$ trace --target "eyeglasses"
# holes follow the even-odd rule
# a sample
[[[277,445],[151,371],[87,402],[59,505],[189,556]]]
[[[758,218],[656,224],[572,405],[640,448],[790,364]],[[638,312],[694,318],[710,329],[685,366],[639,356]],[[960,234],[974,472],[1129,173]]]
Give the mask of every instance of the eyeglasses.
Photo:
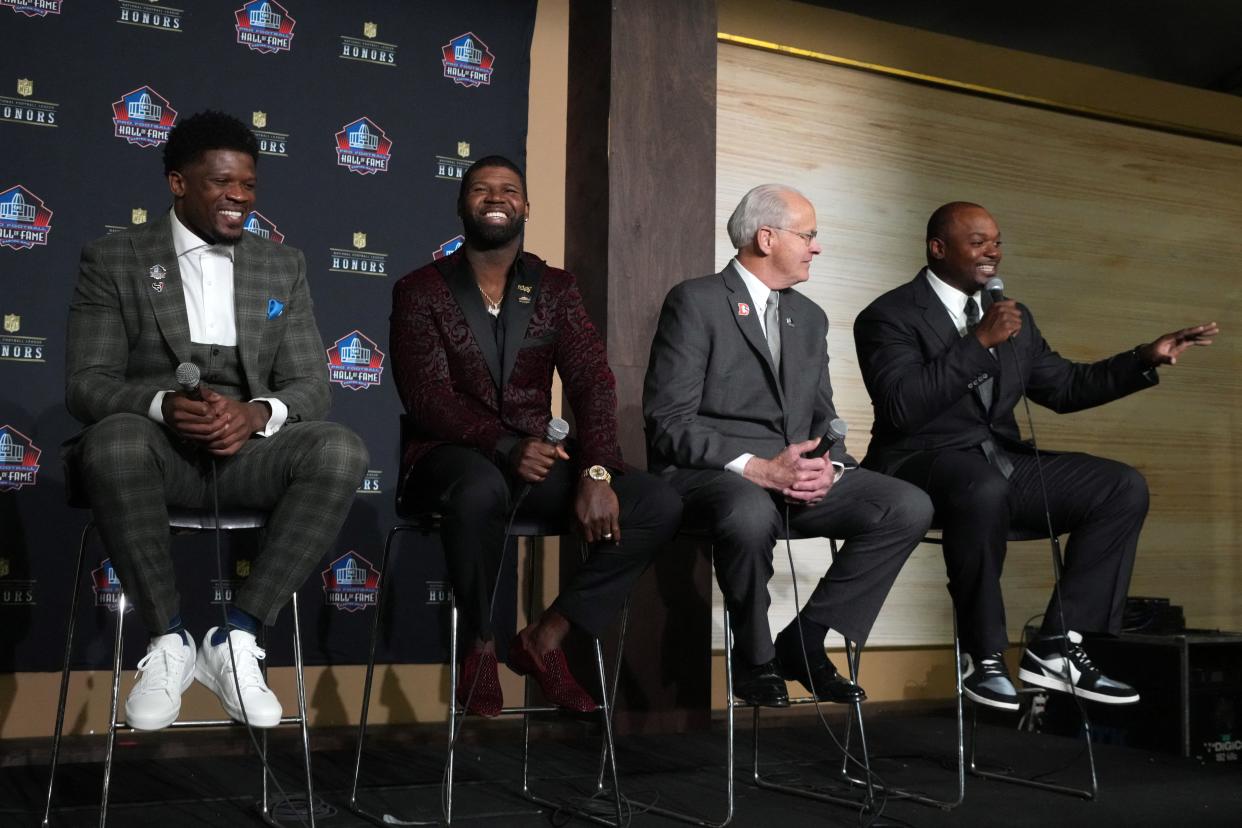
[[[809,246],[814,242],[817,237],[817,230],[802,232],[788,228],[776,226],[766,226],[771,230],[778,230],[791,233],[799,237]]]

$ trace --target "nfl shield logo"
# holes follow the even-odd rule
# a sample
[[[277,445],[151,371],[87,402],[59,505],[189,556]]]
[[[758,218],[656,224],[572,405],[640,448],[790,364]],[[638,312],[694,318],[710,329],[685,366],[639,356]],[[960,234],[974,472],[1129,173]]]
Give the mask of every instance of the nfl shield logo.
[[[236,561],[235,570],[237,576],[243,578],[250,576],[251,566],[251,562],[247,559],[241,559]]]
[[[378,28],[376,23],[370,22],[364,22],[363,29],[364,36],[368,38],[374,38],[377,36]]]
[[[135,225],[140,225],[146,223],[147,219],[147,212],[145,208],[135,208],[131,210],[131,223]]]
[[[19,79],[17,81],[17,92],[22,96],[27,97],[33,95],[33,81],[29,79]]]
[[[17,333],[20,329],[20,315],[16,314],[6,314],[4,317],[4,330],[9,333]]]
[[[353,233],[353,244],[355,248],[361,250],[365,248],[367,243],[367,237],[365,232],[358,231]]]
[[[465,141],[459,141],[457,145],[457,152],[460,158],[467,158],[470,154],[471,147],[469,143]]]
[[[267,123],[267,116],[265,112],[261,111],[254,111],[252,114],[252,123],[255,128],[261,129],[266,127]]]
[[[8,575],[10,571],[10,566],[9,562],[7,558],[0,558],[0,579]]]

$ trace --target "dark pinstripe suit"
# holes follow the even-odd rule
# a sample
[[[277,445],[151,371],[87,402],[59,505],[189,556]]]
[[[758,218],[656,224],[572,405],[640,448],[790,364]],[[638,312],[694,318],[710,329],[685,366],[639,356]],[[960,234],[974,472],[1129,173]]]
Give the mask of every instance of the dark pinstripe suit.
[[[129,596],[152,631],[162,630],[180,610],[168,546],[167,505],[206,507],[211,503],[209,466],[202,455],[146,416],[156,392],[173,387],[176,364],[192,360],[189,324],[168,215],[147,226],[105,237],[85,246],[68,320],[66,403],[71,413],[89,427],[64,446],[69,473],[89,498],[103,541]],[[234,251],[234,288],[237,341],[245,398],[276,397],[288,406],[287,423],[271,438],[249,440],[235,456],[217,459],[221,506],[271,509],[264,549],[235,600],[237,607],[271,624],[291,592],[301,585],[335,540],[366,467],[367,451],[359,438],[343,426],[322,422],[330,401],[322,341],[315,324],[302,253],[244,232]],[[269,299],[284,303],[281,313],[269,317]]]

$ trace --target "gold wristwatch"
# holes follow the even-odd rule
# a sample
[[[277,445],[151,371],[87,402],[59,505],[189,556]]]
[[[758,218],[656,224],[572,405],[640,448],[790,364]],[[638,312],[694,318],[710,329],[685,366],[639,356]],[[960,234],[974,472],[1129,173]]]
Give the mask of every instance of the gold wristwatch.
[[[605,482],[611,484],[611,474],[603,465],[592,465],[584,471],[583,476],[592,480]]]

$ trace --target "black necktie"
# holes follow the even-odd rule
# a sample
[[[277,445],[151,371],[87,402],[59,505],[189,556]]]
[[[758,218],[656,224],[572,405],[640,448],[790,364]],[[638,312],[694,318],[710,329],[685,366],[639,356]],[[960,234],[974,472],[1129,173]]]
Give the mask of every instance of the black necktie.
[[[1013,465],[1009,458],[999,449],[991,438],[986,438],[980,446],[989,462],[1007,479],[1013,474]],[[965,304],[966,330],[965,335],[972,335],[981,318],[979,306],[975,297],[969,297]],[[993,381],[991,376],[976,387],[978,397],[986,412],[990,412],[993,399]]]

